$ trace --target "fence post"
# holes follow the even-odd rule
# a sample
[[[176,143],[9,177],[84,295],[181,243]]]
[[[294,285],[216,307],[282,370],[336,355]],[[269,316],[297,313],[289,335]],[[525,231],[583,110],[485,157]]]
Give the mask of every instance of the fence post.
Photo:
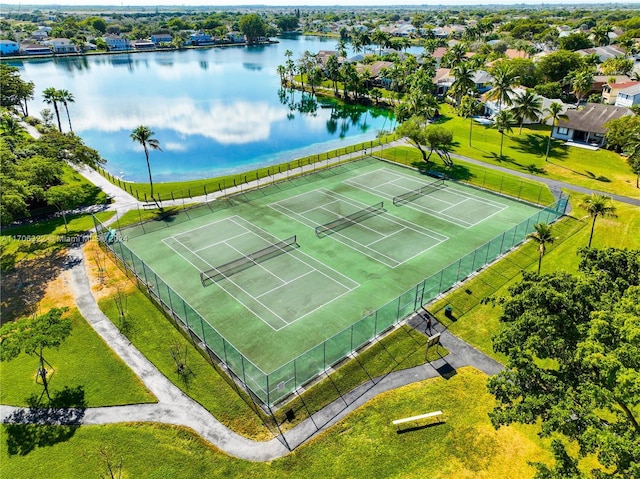
[[[147,202],[147,196],[145,191],[144,196],[144,200],[146,204]]]

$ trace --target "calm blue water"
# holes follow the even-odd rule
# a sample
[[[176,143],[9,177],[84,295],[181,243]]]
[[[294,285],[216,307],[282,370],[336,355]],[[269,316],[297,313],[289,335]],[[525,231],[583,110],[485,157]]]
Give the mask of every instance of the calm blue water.
[[[35,116],[48,105],[42,104],[41,91],[49,87],[68,90],[75,96],[75,102],[69,106],[73,130],[107,160],[106,168],[113,174],[131,181],[147,181],[146,165],[141,147],[129,138],[131,131],[139,125],[148,126],[154,131],[163,151],[152,151],[150,158],[155,181],[173,181],[212,177],[276,163],[375,138],[379,131],[393,129],[393,119],[381,111],[351,107],[347,109],[320,107],[310,96],[303,98],[301,92],[282,92],[276,67],[286,61],[285,50],[292,50],[294,61],[305,51],[335,50],[336,39],[301,37],[281,38],[278,44],[253,47],[230,47],[179,51],[33,60],[11,63],[20,68],[23,79],[34,81],[36,97],[29,105],[30,113]],[[65,114],[61,110],[63,131],[69,130]]]

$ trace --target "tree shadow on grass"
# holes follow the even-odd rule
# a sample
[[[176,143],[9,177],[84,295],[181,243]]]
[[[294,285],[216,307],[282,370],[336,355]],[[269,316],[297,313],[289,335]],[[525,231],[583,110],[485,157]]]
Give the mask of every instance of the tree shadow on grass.
[[[58,277],[64,266],[67,257],[64,248],[68,244],[56,243],[52,247],[50,243],[45,241],[29,241],[21,244],[15,252],[11,253],[3,251],[2,258],[2,280],[0,284],[0,289],[2,300],[0,308],[2,323],[32,314],[35,306],[43,297],[49,283]],[[28,260],[20,259],[24,254],[37,255],[41,249],[44,255]]]
[[[50,401],[43,401],[36,395],[32,395],[27,401],[30,407],[16,411],[6,418],[7,448],[10,456],[15,455],[25,456],[38,447],[50,446],[57,443],[69,440],[80,425],[85,413],[86,407],[85,393],[82,385],[74,388],[67,387],[54,393]]]
[[[541,134],[528,134],[519,136],[515,135],[511,137],[512,141],[517,144],[517,149],[522,152],[529,155],[534,155],[541,158],[545,157],[548,140],[548,136]],[[552,139],[549,154],[553,156],[555,159],[562,160],[568,156],[567,148],[562,147],[562,142]]]

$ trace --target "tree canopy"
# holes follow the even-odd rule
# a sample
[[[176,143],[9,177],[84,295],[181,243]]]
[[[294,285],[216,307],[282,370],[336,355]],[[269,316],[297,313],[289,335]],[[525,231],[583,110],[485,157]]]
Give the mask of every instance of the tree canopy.
[[[552,468],[538,463],[539,474],[535,477],[580,477],[576,466],[578,458],[594,453],[600,465],[591,473],[596,477],[619,478],[640,477],[640,429],[637,416],[640,404],[640,261],[640,250],[598,249],[585,248],[580,251],[579,275],[559,272],[543,276],[524,272],[522,281],[510,288],[508,297],[500,300],[503,309],[500,319],[505,327],[493,338],[494,350],[507,356],[506,369],[488,381],[489,391],[497,397],[498,405],[490,415],[494,427],[515,423],[541,423],[541,436],[554,437],[553,448],[556,461]],[[576,442],[579,454],[572,457],[566,442]]]
[[[265,36],[267,29],[267,25],[260,15],[253,13],[251,14],[243,15],[239,20],[238,24],[241,32],[246,36],[249,43],[255,42],[260,37]]]

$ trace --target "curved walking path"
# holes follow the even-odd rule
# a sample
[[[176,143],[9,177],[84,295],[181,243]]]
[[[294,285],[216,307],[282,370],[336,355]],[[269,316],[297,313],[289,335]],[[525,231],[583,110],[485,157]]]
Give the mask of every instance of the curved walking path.
[[[185,394],[165,377],[111,322],[99,308],[93,295],[85,268],[83,253],[80,248],[71,248],[69,255],[71,285],[76,303],[81,314],[118,356],[130,367],[146,386],[158,398],[158,403],[95,408],[60,410],[36,410],[0,405],[0,418],[3,423],[16,423],[92,425],[128,422],[153,422],[184,426],[193,430],[206,440],[226,453],[239,458],[252,461],[268,461],[282,457],[318,433],[325,430],[380,393],[408,384],[448,373],[464,366],[473,366],[489,375],[495,374],[503,368],[500,364],[445,330],[441,330],[441,343],[451,352],[447,356],[431,363],[409,369],[397,371],[371,380],[352,390],[282,435],[266,442],[253,441],[232,431],[221,423],[203,407]],[[443,329],[439,324],[436,328]]]

